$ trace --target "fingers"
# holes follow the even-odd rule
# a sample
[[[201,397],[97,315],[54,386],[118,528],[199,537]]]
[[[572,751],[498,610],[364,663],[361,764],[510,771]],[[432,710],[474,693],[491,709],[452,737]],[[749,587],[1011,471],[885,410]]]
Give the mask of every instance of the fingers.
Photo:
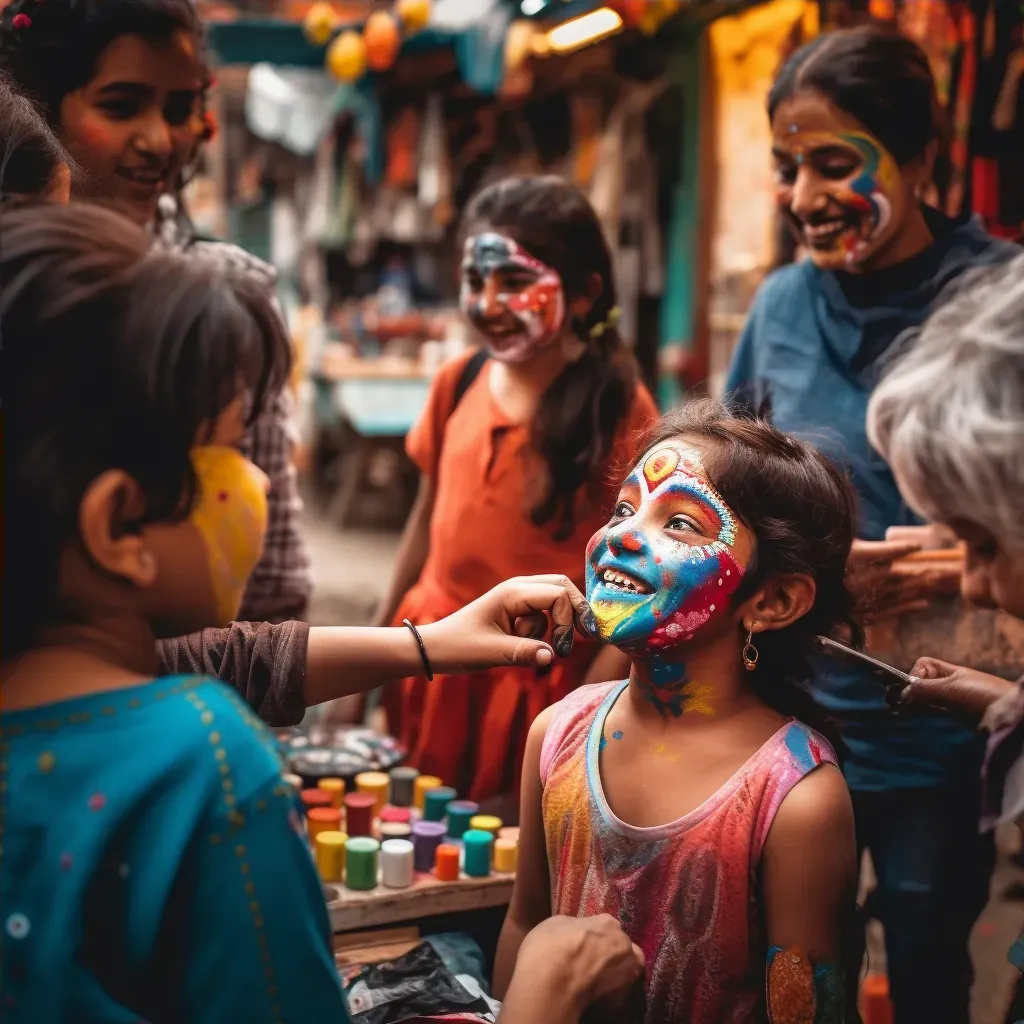
[[[586,598],[572,582],[569,578],[563,575],[541,575],[532,577],[522,577],[511,580],[504,586],[510,587],[510,593],[517,593],[525,596],[533,592],[533,587],[551,587],[561,591],[567,604],[562,601],[544,606],[544,610],[550,610],[553,622],[553,640],[557,650],[558,646],[559,627],[567,627],[570,636],[574,624],[584,636],[597,637],[597,624]],[[570,651],[572,642],[563,641]]]
[[[542,611],[518,617],[513,624],[513,632],[515,636],[542,641],[546,634],[548,629],[548,618]]]
[[[554,656],[552,648],[545,644],[532,639],[508,637],[505,642],[505,659],[509,665],[536,667],[534,666],[546,666],[552,663]]]
[[[867,565],[883,565],[923,549],[920,542],[910,541],[876,541],[856,540],[851,551],[850,562],[858,566]]]
[[[910,675],[922,679],[936,679],[950,676],[958,670],[959,666],[929,657],[922,657],[917,660],[911,670]]]

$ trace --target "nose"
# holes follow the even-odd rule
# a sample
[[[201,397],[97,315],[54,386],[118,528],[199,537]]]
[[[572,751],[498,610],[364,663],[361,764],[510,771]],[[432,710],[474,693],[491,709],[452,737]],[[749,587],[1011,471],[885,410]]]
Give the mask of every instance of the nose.
[[[609,530],[607,540],[609,551],[614,555],[618,556],[624,551],[631,553],[641,553],[645,548],[644,541],[635,529],[625,524],[621,524]]]
[[[161,111],[154,106],[147,114],[141,123],[135,138],[136,147],[141,151],[157,158],[164,162],[169,160],[173,152],[174,146],[170,128]]]
[[[499,292],[499,287],[494,275],[488,275],[484,279],[480,295],[479,309],[483,317],[488,319],[500,316],[504,309],[498,300]]]
[[[968,559],[961,581],[961,595],[967,601],[976,606],[986,608],[995,608],[996,605],[992,597],[988,569],[982,565],[972,565]]]
[[[827,198],[820,189],[817,176],[807,164],[803,163],[798,166],[795,180],[792,186],[790,208],[797,217],[803,219],[820,210],[827,204]]]

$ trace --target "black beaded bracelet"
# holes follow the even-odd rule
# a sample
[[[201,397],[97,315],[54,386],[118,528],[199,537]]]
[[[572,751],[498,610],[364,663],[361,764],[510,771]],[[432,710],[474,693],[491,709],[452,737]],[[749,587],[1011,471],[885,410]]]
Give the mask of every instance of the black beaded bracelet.
[[[433,681],[434,676],[425,645],[421,634],[418,628],[408,619],[404,619],[403,623],[412,633],[415,638],[419,648],[427,680]]]

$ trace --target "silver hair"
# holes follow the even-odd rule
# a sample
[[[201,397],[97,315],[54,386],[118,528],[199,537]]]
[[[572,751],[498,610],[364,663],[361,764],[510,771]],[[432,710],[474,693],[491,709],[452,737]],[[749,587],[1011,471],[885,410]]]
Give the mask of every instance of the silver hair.
[[[894,471],[906,502],[928,520],[946,522],[963,518],[988,529],[1006,551],[1024,550],[1024,258],[1023,254],[998,267],[975,271],[964,277],[954,291],[910,338],[900,344],[900,353],[871,396],[867,416],[868,438]]]

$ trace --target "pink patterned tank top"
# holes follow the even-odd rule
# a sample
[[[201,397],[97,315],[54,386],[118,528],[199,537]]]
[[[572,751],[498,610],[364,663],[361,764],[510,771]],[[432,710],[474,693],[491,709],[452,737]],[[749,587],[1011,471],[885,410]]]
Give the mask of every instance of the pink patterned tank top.
[[[680,819],[658,827],[636,828],[617,818],[604,797],[598,760],[606,716],[627,685],[626,681],[579,688],[555,706],[541,755],[542,802],[548,860],[553,886],[553,913],[583,917],[606,913],[616,917],[646,957],[646,1023],[728,1024],[751,1021],[762,1004],[767,949],[756,881],[762,847],[778,807],[795,784],[822,763],[837,763],[832,747],[818,734],[795,720],[784,725],[707,801]]]

